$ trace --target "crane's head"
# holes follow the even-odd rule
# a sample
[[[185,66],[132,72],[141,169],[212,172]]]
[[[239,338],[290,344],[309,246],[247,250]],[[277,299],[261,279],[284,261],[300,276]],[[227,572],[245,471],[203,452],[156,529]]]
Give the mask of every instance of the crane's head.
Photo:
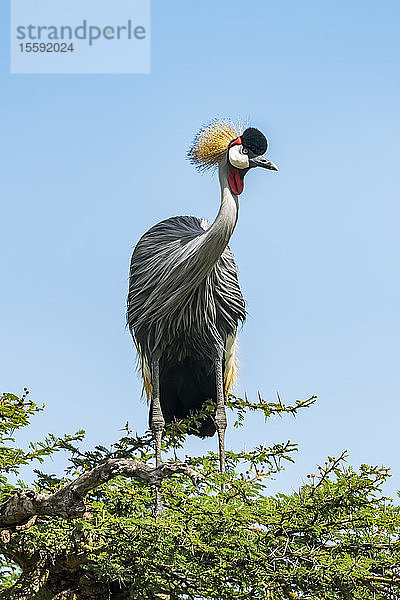
[[[202,171],[214,168],[218,165],[228,166],[228,180],[231,191],[236,195],[242,194],[244,186],[244,177],[251,168],[260,167],[274,171],[278,170],[277,166],[263,156],[267,150],[268,144],[267,140],[263,133],[254,127],[245,128],[240,124],[236,125],[230,121],[215,119],[198,133],[188,154],[190,160]]]

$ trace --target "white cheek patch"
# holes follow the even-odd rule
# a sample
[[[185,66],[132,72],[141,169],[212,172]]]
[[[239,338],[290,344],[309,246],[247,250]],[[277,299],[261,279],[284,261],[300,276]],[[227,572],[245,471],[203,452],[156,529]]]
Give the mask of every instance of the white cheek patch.
[[[239,169],[244,169],[249,167],[249,160],[248,155],[242,153],[243,145],[233,145],[229,150],[229,161],[231,165]]]

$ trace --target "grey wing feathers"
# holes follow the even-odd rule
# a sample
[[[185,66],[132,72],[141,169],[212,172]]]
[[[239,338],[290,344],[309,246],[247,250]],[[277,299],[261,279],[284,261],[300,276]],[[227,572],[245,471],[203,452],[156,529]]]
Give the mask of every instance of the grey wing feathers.
[[[245,305],[238,281],[236,265],[228,246],[211,270],[202,272],[197,262],[198,249],[203,235],[209,226],[207,221],[190,216],[171,217],[155,225],[144,234],[134,249],[131,262],[128,301],[127,321],[139,350],[150,364],[150,356],[155,352],[180,360],[189,355],[215,355],[224,349],[227,336],[236,332],[238,322],[245,319]]]

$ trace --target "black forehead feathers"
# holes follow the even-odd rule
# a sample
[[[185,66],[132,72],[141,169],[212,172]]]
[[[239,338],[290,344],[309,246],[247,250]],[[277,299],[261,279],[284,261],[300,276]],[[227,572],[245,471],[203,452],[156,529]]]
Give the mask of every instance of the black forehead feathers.
[[[245,130],[241,136],[242,146],[253,152],[257,155],[261,155],[265,153],[267,149],[268,145],[267,139],[262,132],[255,128],[251,127]]]

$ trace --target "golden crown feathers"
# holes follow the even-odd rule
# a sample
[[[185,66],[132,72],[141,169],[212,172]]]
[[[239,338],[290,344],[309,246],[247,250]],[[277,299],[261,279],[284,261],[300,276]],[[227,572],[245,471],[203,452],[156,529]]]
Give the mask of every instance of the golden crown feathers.
[[[201,128],[195,137],[192,145],[188,153],[188,158],[200,171],[204,171],[215,168],[224,156],[231,142],[241,136],[246,126],[240,121],[236,123],[229,119],[221,119],[215,118],[208,124]]]

